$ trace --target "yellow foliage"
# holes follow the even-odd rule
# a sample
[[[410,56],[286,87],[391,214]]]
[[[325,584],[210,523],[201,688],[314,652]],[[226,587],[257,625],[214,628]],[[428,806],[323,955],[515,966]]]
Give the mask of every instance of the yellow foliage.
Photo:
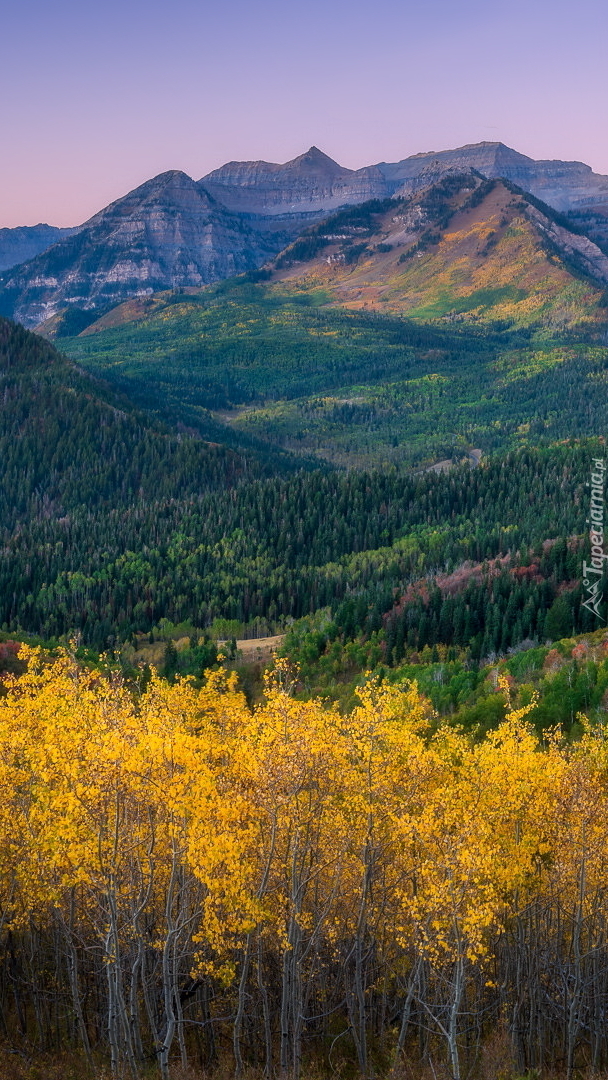
[[[108,984],[120,1005],[121,956],[152,949],[166,988],[180,965],[229,985],[253,946],[277,954],[294,987],[302,966],[356,955],[361,942],[373,940],[377,961],[396,976],[423,961],[460,1000],[462,973],[485,963],[498,936],[540,902],[556,912],[579,949],[602,937],[608,864],[608,733],[588,724],[579,746],[567,748],[555,734],[541,745],[527,718],[534,705],[508,711],[504,722],[479,744],[449,725],[439,725],[414,683],[394,688],[370,679],[359,692],[360,703],[347,718],[317,701],[301,702],[289,695],[289,669],[279,666],[260,705],[251,711],[231,674],[213,672],[201,690],[185,679],[170,685],[155,675],[144,693],[136,697],[119,677],[81,669],[67,650],[54,659],[25,646],[26,674],[5,679],[5,696],[0,699],[0,918],[3,929],[23,933],[33,921],[59,925],[70,942],[78,935],[94,941],[106,967]],[[164,996],[170,1021],[172,992]]]

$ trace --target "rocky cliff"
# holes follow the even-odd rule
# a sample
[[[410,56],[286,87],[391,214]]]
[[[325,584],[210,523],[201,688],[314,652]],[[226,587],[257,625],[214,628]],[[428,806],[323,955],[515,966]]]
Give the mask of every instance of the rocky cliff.
[[[575,161],[536,161],[496,141],[463,146],[454,150],[417,154],[395,163],[384,162],[355,171],[343,168],[315,147],[284,165],[262,162],[231,162],[201,179],[200,185],[213,194],[226,206],[233,210],[265,215],[298,212],[327,212],[339,206],[397,194],[406,194],[421,187],[447,170],[473,169],[486,178],[506,178],[561,212],[601,207],[608,215],[608,177],[594,173],[588,165]]]
[[[325,214],[343,205],[357,203],[387,195],[387,184],[380,170],[373,166],[355,171],[344,168],[313,146],[305,153],[282,165],[262,161],[248,162],[231,162],[201,179],[198,184],[225,206],[233,211],[266,217],[312,215]]]

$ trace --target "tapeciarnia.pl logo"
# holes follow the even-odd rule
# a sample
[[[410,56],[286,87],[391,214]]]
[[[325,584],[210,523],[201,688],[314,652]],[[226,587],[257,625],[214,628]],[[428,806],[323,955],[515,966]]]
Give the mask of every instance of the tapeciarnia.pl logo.
[[[604,552],[604,525],[606,465],[604,459],[592,459],[591,479],[586,486],[590,488],[590,509],[587,521],[590,527],[589,532],[591,547],[591,563],[583,562],[583,584],[588,595],[581,605],[595,614],[598,618],[602,618],[601,607],[603,595],[600,589],[600,582],[605,569],[605,561],[608,557]]]

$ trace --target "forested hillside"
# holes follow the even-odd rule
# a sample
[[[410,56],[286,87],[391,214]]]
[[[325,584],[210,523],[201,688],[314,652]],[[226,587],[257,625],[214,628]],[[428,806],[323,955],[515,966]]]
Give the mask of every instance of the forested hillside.
[[[575,537],[579,549],[553,571],[550,560],[545,571],[555,584],[537,594],[531,625],[520,620],[520,635],[536,635],[562,581],[576,579],[584,550],[580,507],[589,459],[588,447],[564,446],[548,451],[522,451],[473,469],[467,466],[446,474],[304,473],[291,479],[252,480],[208,494],[140,498],[132,507],[88,504],[60,516],[38,514],[3,536],[8,557],[0,569],[4,629],[23,628],[49,636],[79,631],[85,640],[103,649],[109,634],[128,637],[136,630],[148,630],[164,616],[174,622],[188,621],[202,629],[218,616],[248,622],[260,616],[276,626],[329,605],[333,610],[347,597],[356,599],[353,632],[373,628],[410,584],[424,576],[450,572],[467,560],[478,563],[510,554],[514,565],[546,541]],[[457,644],[471,644],[485,624],[477,615]],[[439,612],[433,599],[428,642],[437,641]],[[484,606],[484,585],[474,582],[480,603]],[[411,600],[418,612],[422,601],[419,596]],[[423,646],[418,629],[415,644]]]
[[[341,640],[381,633],[385,660],[391,665],[427,645],[446,644],[469,650],[475,659],[520,643],[589,628],[578,601],[584,532],[580,509],[591,447],[574,443],[540,450],[523,449],[440,473],[307,471],[291,478],[276,476],[277,463],[284,469],[290,460],[239,454],[186,432],[175,434],[105,385],[80,372],[40,339],[5,322],[2,326],[3,383],[3,545],[7,556],[0,567],[0,623],[6,631],[24,630],[50,637],[75,633],[97,648],[151,629],[163,618],[204,630],[217,618],[233,619],[246,626],[258,619],[277,631],[289,621],[328,607]],[[567,384],[562,362],[550,386],[541,374],[522,380],[536,412],[533,387],[544,397],[546,414],[564,435],[577,419],[599,426],[605,407],[602,397]],[[413,359],[423,356],[424,329],[404,325]],[[451,586],[448,577],[464,563],[481,564],[494,559],[492,568],[462,575],[461,585]],[[599,350],[577,363],[601,369],[604,353]],[[420,406],[430,426],[438,400],[432,397]],[[570,407],[565,415],[548,406],[563,397]],[[526,580],[517,568],[537,559]],[[542,544],[561,544],[543,556]],[[548,617],[556,604],[562,620]],[[262,471],[274,467],[276,475],[263,478]],[[529,442],[530,428],[516,441]]]
[[[3,406],[0,418],[0,442],[4,464],[0,481],[0,528],[9,529],[39,520],[66,519],[71,511],[129,508],[157,499],[175,500],[230,486],[242,479],[293,471],[303,464],[246,436],[228,438],[237,448],[200,438],[198,432],[179,425],[169,426],[133,405],[130,399],[103,380],[91,376],[62,356],[43,339],[8,321],[0,318],[0,372]],[[219,425],[209,424],[215,434]]]
[[[571,333],[556,337],[541,331],[424,326],[393,316],[338,310],[324,306],[325,293],[303,294],[237,280],[197,296],[158,297],[147,316],[126,326],[60,342],[79,363],[129,394],[141,406],[196,427],[206,436],[220,441],[248,437],[299,454],[356,468],[410,464],[421,465],[466,454],[471,447],[490,450],[604,432],[608,421],[605,396],[600,390],[608,359],[606,344]]]
[[[0,320],[0,370],[3,407],[0,416],[0,441],[3,466],[0,482],[0,522],[6,531],[40,520],[63,520],[68,525],[70,512],[86,507],[91,511],[130,506],[142,499],[183,497],[235,482],[245,472],[245,462],[228,449],[170,431],[135,409],[126,398],[118,396],[109,386],[79,370],[42,339],[5,320]]]

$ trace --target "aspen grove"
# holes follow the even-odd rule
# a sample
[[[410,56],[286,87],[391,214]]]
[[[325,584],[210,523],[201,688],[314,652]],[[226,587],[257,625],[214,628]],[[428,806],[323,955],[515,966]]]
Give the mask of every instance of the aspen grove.
[[[237,1076],[249,1069],[295,1079],[313,1063],[328,1072],[347,1068],[368,1077],[428,1062],[456,1080],[469,1074],[491,1033],[502,1030],[518,1068],[600,1069],[608,1066],[608,728],[586,724],[581,740],[567,745],[556,732],[540,742],[527,717],[534,707],[511,708],[507,683],[496,687],[507,698],[506,719],[482,740],[438,720],[413,683],[391,688],[371,679],[359,692],[360,704],[347,716],[321,701],[297,701],[289,692],[289,672],[278,663],[261,704],[250,709],[232,674],[212,672],[201,689],[186,679],[170,684],[156,676],[138,693],[115,674],[86,670],[65,650],[55,658],[24,646],[25,674],[5,677],[0,707],[0,895],[1,899],[0,1020],[3,1041],[12,1048],[78,1054],[91,1075],[108,1066],[116,1078],[158,1074],[166,1080],[175,1066],[205,1068],[227,1061]]]

